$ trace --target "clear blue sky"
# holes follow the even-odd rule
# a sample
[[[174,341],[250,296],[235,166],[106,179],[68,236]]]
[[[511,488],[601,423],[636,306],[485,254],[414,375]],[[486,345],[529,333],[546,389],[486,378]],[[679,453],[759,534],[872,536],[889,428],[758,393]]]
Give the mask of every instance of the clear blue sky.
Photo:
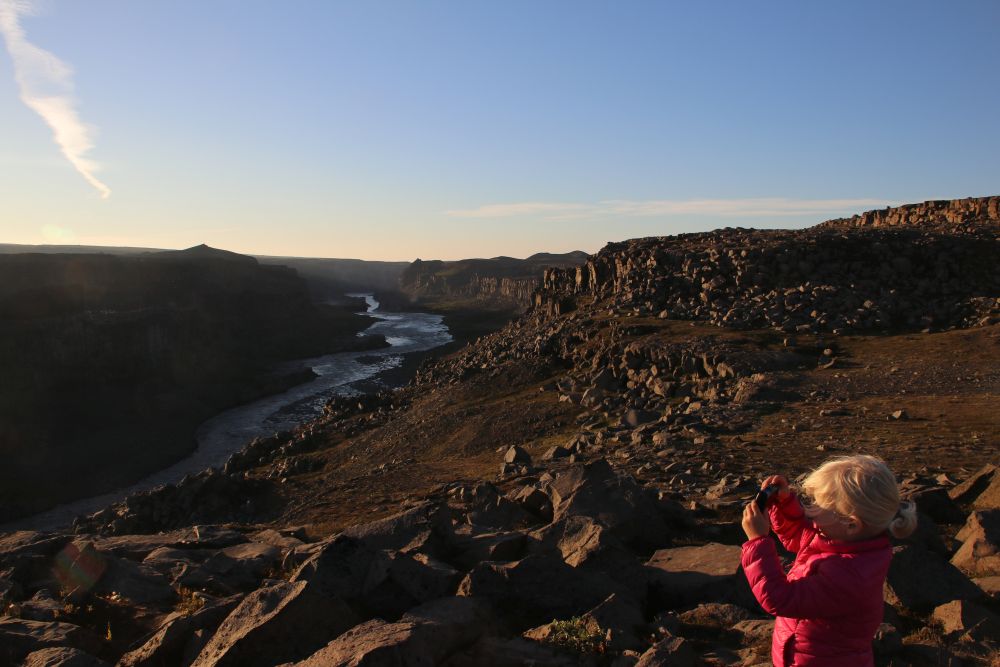
[[[441,2],[198,0],[0,0],[7,51],[0,54],[0,242],[112,244],[178,248],[202,243],[248,253],[376,259],[451,258],[597,249],[610,240],[728,226],[801,226],[890,203],[1000,194],[1000,3],[994,0],[841,2]],[[50,100],[49,94],[69,100],[72,114],[47,104],[50,121],[65,132],[63,153],[42,113],[22,99]],[[32,48],[43,49],[73,70],[54,74]]]

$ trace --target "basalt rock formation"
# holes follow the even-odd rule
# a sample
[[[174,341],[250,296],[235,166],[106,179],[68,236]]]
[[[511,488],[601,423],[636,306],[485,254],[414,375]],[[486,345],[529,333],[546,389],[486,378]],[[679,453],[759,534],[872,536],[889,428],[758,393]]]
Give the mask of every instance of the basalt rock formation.
[[[709,321],[722,326],[743,329],[771,327],[786,332],[830,332],[941,329],[992,321],[1000,312],[1000,274],[995,268],[1000,260],[998,197],[940,203],[936,202],[862,214],[849,220],[826,223],[802,231],[726,229],[706,233],[632,240],[608,245],[577,269],[548,269],[535,297],[536,307],[555,313],[572,310],[581,299],[607,300],[638,315]],[[949,229],[940,228],[941,221],[957,221]]]
[[[522,311],[529,307],[542,275],[548,267],[559,267],[576,266],[584,261],[588,255],[579,251],[565,254],[540,253],[522,260],[508,257],[498,257],[490,259],[471,259],[447,262],[438,260],[426,261],[418,259],[405,269],[399,279],[400,290],[411,298],[422,301],[459,301],[477,305],[510,308]]]

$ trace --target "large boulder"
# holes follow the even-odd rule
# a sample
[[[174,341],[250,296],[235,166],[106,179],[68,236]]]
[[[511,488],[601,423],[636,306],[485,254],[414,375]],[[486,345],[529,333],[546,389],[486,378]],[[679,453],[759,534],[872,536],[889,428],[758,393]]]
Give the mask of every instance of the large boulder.
[[[101,648],[101,640],[88,630],[69,623],[32,621],[11,617],[0,617],[0,664],[19,665],[29,653],[51,647],[60,647],[77,648],[88,653],[98,653]]]
[[[513,628],[522,630],[559,618],[567,618],[581,614],[593,608],[613,593],[621,592],[621,588],[606,577],[571,567],[555,554],[534,554],[514,563],[481,563],[464,578],[459,587],[459,595],[484,600],[490,603]]]
[[[588,667],[597,664],[596,660],[585,661],[580,655],[571,653],[549,645],[518,637],[507,639],[487,636],[483,638],[468,650],[454,656],[444,663],[445,667],[524,667],[529,665],[533,667]]]
[[[32,652],[25,659],[22,667],[110,667],[110,663],[95,657],[78,649],[66,647],[51,647]]]
[[[365,616],[378,616],[392,621],[412,607],[435,598],[453,593],[460,577],[458,572],[441,562],[416,552],[412,555],[406,553],[375,550],[359,539],[340,535],[329,541],[291,576],[293,582],[308,581],[317,592],[345,600]]]
[[[389,517],[345,529],[341,535],[357,539],[372,549],[384,549],[400,551],[421,551],[440,558],[450,547],[452,531],[452,526],[447,507],[437,503],[427,502]]]
[[[658,550],[646,564],[651,586],[650,594],[655,607],[662,609],[674,609],[704,602],[729,602],[752,609],[758,607],[742,571],[741,562],[742,551],[739,546],[710,543],[705,545],[673,548]]]
[[[988,464],[981,468],[963,482],[950,489],[949,496],[955,501],[962,504],[969,504],[974,502],[994,481],[998,477],[997,473],[998,467],[992,464]]]
[[[374,619],[361,624],[339,636],[308,658],[296,664],[300,667],[363,667],[437,665],[455,653],[471,645],[484,634],[492,631],[493,621],[489,608],[480,602],[466,598],[442,598],[413,609],[396,622],[389,623],[380,619]]]
[[[227,594],[255,589],[264,577],[276,569],[282,561],[282,550],[275,546],[258,542],[247,542],[222,549],[209,557],[200,565],[186,568],[177,578],[175,583],[194,589],[206,589],[217,590]]]
[[[895,547],[884,589],[885,600],[892,605],[918,611],[926,611],[953,600],[962,599],[974,599],[982,595],[982,591],[954,566],[940,555],[918,544],[910,544]]]
[[[118,667],[159,667],[169,665],[187,664],[201,651],[209,636],[232,611],[240,601],[240,596],[232,596],[224,599],[211,601],[198,610],[190,614],[178,612],[169,615],[154,634],[139,647],[123,655],[118,662]]]
[[[243,667],[268,667],[284,662],[307,657],[361,620],[343,600],[318,589],[305,581],[277,582],[259,589],[248,595],[225,619],[192,664],[196,667],[238,666]]]
[[[586,516],[608,528],[614,536],[630,547],[640,550],[649,550],[668,545],[671,538],[671,532],[655,496],[630,477],[618,476],[605,459],[601,459],[588,464],[574,466],[556,476],[550,485],[553,508],[553,521],[557,522],[569,516]]]
[[[666,637],[641,655],[635,667],[694,667],[698,662],[696,655],[689,642],[680,637]]]
[[[644,601],[646,596],[646,578],[641,560],[617,538],[612,534],[610,529],[587,516],[567,516],[532,534],[538,541],[534,551],[541,553],[547,550],[556,549],[566,563],[573,567],[606,575],[626,588],[638,599]]]
[[[975,511],[969,515],[967,522],[955,538],[962,541],[962,545],[952,558],[951,563],[973,576],[1000,575],[1000,509]]]

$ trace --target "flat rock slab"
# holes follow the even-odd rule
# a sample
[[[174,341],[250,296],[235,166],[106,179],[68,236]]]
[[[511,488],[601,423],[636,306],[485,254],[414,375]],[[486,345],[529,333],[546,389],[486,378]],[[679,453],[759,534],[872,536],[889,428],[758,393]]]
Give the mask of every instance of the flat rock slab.
[[[680,547],[656,551],[646,565],[655,594],[651,594],[657,607],[672,608],[707,602],[731,602],[755,610],[757,606],[741,568],[742,549],[738,546],[710,543],[702,546]]]

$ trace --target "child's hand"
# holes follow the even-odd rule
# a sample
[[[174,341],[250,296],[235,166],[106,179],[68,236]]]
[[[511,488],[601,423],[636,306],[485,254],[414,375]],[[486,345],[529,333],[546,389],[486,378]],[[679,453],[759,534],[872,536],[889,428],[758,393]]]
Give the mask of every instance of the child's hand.
[[[787,478],[781,475],[772,475],[764,480],[761,485],[761,489],[774,485],[778,487],[778,490],[776,496],[777,500],[782,501],[786,500],[790,494],[790,488]]]
[[[770,531],[770,522],[768,516],[762,512],[755,501],[752,501],[745,506],[742,521],[742,526],[749,540],[767,536]]]

